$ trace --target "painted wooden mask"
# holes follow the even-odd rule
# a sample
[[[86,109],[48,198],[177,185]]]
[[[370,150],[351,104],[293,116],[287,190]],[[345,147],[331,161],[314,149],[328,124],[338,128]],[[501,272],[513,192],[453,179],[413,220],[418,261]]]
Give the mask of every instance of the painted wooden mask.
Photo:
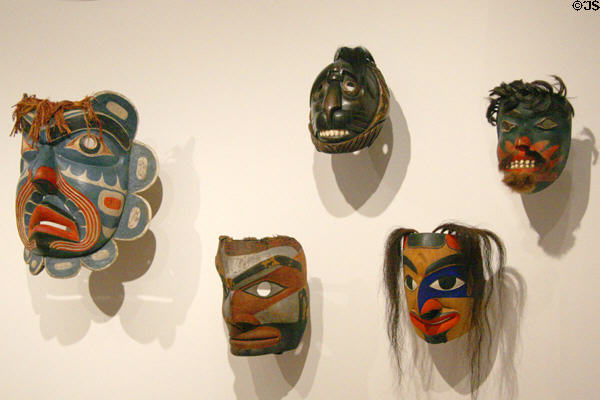
[[[470,284],[468,265],[461,252],[459,243],[453,235],[438,233],[413,233],[405,237],[402,262],[404,290],[409,314],[417,335],[429,343],[442,343],[460,337],[470,329],[470,312],[473,306],[472,291]]]
[[[306,273],[306,259],[301,245],[292,237],[280,236],[268,238],[235,240],[226,236],[221,236],[215,261],[217,270],[223,282],[223,302],[222,311],[229,333],[230,350],[233,355],[244,356],[252,356],[273,353],[279,354],[297,347],[303,335],[309,316],[309,297]]]
[[[19,235],[25,247],[24,257],[32,274],[38,274],[45,268],[51,276],[64,278],[76,275],[82,266],[92,270],[101,270],[111,265],[119,254],[115,239],[132,240],[144,234],[152,216],[147,201],[134,193],[147,189],[156,180],[158,164],[152,150],[145,145],[134,141],[138,120],[137,111],[129,100],[117,93],[104,91],[79,101],[52,102],[25,95],[17,105],[13,116],[16,120],[13,134],[22,133],[21,163],[16,196],[16,219]]]
[[[442,224],[431,233],[420,233],[412,229],[400,228],[393,231],[387,239],[385,252],[384,273],[388,306],[387,315],[388,333],[395,356],[399,359],[401,353],[400,316],[406,312],[411,321],[417,335],[429,343],[442,343],[455,339],[473,331],[473,338],[488,336],[487,305],[492,293],[502,289],[494,283],[503,275],[505,252],[501,239],[491,231],[458,224]],[[474,348],[475,353],[479,353],[479,347]],[[479,346],[480,342],[472,345]]]
[[[497,153],[500,171],[504,173],[503,182],[513,190],[520,193],[535,193],[547,187],[558,178],[566,164],[569,152],[571,139],[571,122],[574,111],[566,96],[567,90],[562,80],[555,75],[557,92],[549,82],[541,81],[526,83],[521,80],[514,81],[509,84],[503,83],[490,91],[490,104],[487,111],[487,118],[490,123],[497,126],[498,142]]]
[[[310,116],[309,129],[313,143],[318,151],[328,153],[343,153],[352,152],[370,146],[378,135],[387,117],[389,106],[389,92],[382,74],[376,65],[372,56],[366,49],[359,47],[354,48],[342,47],[336,51],[333,63],[327,66],[317,77],[312,87],[310,95]]]

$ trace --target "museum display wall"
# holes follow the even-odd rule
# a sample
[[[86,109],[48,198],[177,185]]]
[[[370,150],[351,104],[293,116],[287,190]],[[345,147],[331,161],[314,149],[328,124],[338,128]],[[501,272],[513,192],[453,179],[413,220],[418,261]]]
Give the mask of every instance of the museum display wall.
[[[320,1],[191,2],[181,1],[1,1],[0,6],[2,73],[0,80],[0,126],[5,133],[0,152],[3,161],[0,221],[4,234],[0,249],[6,258],[0,285],[1,399],[287,399],[470,399],[472,382],[464,337],[434,345],[419,339],[407,315],[398,324],[407,331],[399,370],[392,354],[386,330],[386,293],[383,270],[386,237],[399,226],[429,232],[443,222],[459,222],[495,232],[507,247],[501,294],[490,302],[491,345],[475,386],[481,399],[589,399],[600,390],[595,367],[600,353],[600,324],[594,318],[599,308],[600,263],[595,255],[598,238],[600,185],[594,181],[598,155],[600,84],[597,72],[600,10],[575,10],[571,1]],[[74,278],[57,279],[45,273],[30,275],[15,222],[15,193],[19,176],[21,137],[11,137],[13,107],[26,93],[53,100],[78,99],[105,90],[122,93],[134,104],[139,117],[136,138],[155,151],[159,178],[148,188],[136,194],[148,202],[153,218],[146,233],[136,240],[118,242],[118,256],[108,269],[93,272],[84,267]],[[297,348],[282,353],[243,357],[231,354],[228,328],[222,314],[224,288],[214,261],[221,234],[238,239],[286,235],[302,244],[311,311]],[[544,80],[554,83],[553,74],[564,80],[575,113],[571,126],[572,139],[566,166],[556,181],[536,194],[517,194],[504,185],[498,168],[496,128],[486,121],[489,90],[503,82]],[[364,46],[372,55],[389,89],[389,110],[382,129],[370,146],[353,153],[330,154],[316,150],[308,127],[312,84],[340,46]]]

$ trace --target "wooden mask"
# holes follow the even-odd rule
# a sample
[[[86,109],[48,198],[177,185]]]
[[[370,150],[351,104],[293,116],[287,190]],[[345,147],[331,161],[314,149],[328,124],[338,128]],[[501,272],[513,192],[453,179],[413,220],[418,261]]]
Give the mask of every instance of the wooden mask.
[[[553,86],[546,81],[535,81],[527,84],[521,80],[514,81],[509,84],[503,83],[490,91],[490,105],[487,111],[487,117],[490,124],[497,126],[498,143],[497,152],[499,169],[504,173],[503,182],[513,190],[519,193],[535,193],[545,188],[557,179],[565,167],[570,149],[571,135],[571,122],[574,111],[572,106],[566,98],[567,90],[562,80],[555,76],[557,89],[555,93]]]
[[[409,314],[417,335],[429,343],[443,343],[459,337],[466,333],[470,328],[471,311],[473,304],[471,296],[472,290],[470,286],[472,279],[469,269],[468,261],[464,259],[459,243],[455,237],[449,234],[433,233],[412,233],[405,238],[402,261],[404,290]]]
[[[52,102],[25,95],[17,105],[13,116],[16,121],[12,134],[22,133],[21,163],[16,196],[16,221],[19,234],[25,247],[24,258],[32,274],[38,274],[45,268],[51,276],[64,278],[76,275],[82,266],[92,270],[101,270],[110,266],[119,254],[115,240],[133,240],[144,234],[152,216],[147,201],[135,194],[149,187],[156,180],[158,167],[156,158],[152,150],[144,144],[134,141],[139,116],[131,102],[118,93],[104,91],[79,101]]]
[[[278,354],[297,347],[303,335],[309,316],[309,297],[306,273],[306,261],[302,247],[295,239],[285,236],[279,236],[261,239],[249,238],[241,240],[235,240],[226,236],[221,236],[215,260],[217,270],[221,278],[223,286],[223,302],[222,311],[229,333],[230,350],[233,355],[244,356],[253,356],[274,353]]]
[[[361,47],[352,48],[342,47],[336,51],[333,63],[327,66],[317,77],[312,87],[310,95],[310,116],[309,129],[313,143],[318,151],[328,153],[346,153],[355,151],[371,145],[378,135],[387,117],[389,106],[389,92],[382,74],[377,67],[371,54],[365,49]]]

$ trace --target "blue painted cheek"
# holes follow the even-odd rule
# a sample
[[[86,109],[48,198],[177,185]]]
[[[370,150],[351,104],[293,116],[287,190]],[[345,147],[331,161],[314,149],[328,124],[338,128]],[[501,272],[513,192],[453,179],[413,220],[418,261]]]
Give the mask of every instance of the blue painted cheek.
[[[466,266],[454,265],[437,271],[426,277],[421,283],[419,287],[418,300],[418,309],[420,311],[427,300],[439,298],[457,298],[468,297],[466,281]],[[440,290],[432,288],[431,284],[442,277],[454,277],[462,280],[465,284],[462,286],[453,290]]]
[[[123,160],[115,165],[105,167],[94,165],[87,165],[80,163],[71,161],[63,157],[57,160],[58,166],[61,172],[69,172],[68,176],[63,175],[66,181],[93,203],[100,216],[100,220],[102,225],[108,228],[113,228],[117,226],[120,220],[121,215],[116,216],[106,214],[99,205],[101,192],[111,191],[121,193],[123,197],[123,203],[127,192],[128,174],[127,161],[129,157],[123,157]],[[93,182],[85,182],[71,176],[80,177],[85,177]],[[78,209],[73,205],[73,211]]]

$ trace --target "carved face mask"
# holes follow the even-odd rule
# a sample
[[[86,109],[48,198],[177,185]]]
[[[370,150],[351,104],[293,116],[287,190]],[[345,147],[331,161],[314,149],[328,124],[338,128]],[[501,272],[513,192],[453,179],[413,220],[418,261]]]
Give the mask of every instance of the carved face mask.
[[[22,131],[21,165],[16,198],[16,219],[18,231],[25,248],[24,257],[32,274],[38,274],[45,267],[50,275],[57,277],[73,277],[83,266],[95,271],[107,268],[115,261],[118,251],[114,239],[133,240],[145,233],[151,218],[151,210],[146,200],[134,193],[144,190],[154,182],[157,176],[157,161],[150,148],[133,140],[136,132],[138,117],[134,106],[122,95],[112,92],[101,92],[77,102],[66,101],[56,102],[26,96],[16,105],[14,134]]]
[[[458,241],[451,235],[439,233],[412,233],[404,241],[403,260],[402,258],[404,289],[409,313],[416,332],[420,337],[429,343],[443,343],[461,336],[470,329],[471,311],[473,303],[469,286],[468,269],[464,262]]]
[[[547,187],[558,178],[566,164],[570,148],[571,134],[571,121],[574,109],[566,98],[566,88],[560,78],[556,77],[559,88],[557,94],[549,83],[542,81],[526,83],[520,80],[498,86],[491,91],[491,103],[487,113],[489,122],[497,126],[498,142],[497,152],[500,170],[504,173],[504,183],[518,193],[535,193]]]
[[[252,356],[273,353],[277,354],[297,348],[305,329],[309,313],[309,300],[306,273],[306,261],[301,245],[292,237],[280,236],[271,238],[235,240],[221,235],[215,261],[217,269],[223,283],[223,316],[229,332],[231,353],[240,356]]]
[[[317,77],[311,90],[310,99],[311,110],[309,128],[313,143],[318,151],[328,153],[343,153],[352,152],[371,145],[378,135],[387,116],[389,105],[389,92],[382,74],[375,64],[372,56],[366,49],[359,47],[353,49],[344,47],[336,52],[333,63],[326,67]]]

